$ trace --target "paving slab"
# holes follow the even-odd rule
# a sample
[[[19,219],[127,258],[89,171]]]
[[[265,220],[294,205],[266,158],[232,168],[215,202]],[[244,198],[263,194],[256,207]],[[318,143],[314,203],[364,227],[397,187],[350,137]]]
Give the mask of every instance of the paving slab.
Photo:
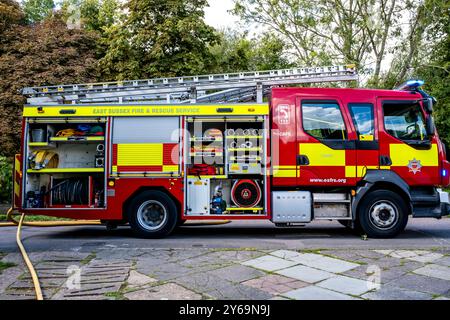
[[[127,286],[131,288],[133,288],[143,286],[153,282],[157,282],[157,280],[134,270],[131,270],[129,276],[126,281],[127,281]]]
[[[329,272],[340,273],[359,267],[361,265],[343,260],[324,256],[320,256],[315,259],[311,260],[309,259],[299,262],[304,265],[311,267]]]
[[[259,257],[265,255],[265,253],[260,251],[252,250],[220,250],[218,251],[213,251],[207,255],[211,257],[212,258],[217,258],[230,262],[239,262]]]
[[[335,276],[335,274],[321,270],[315,269],[307,266],[299,265],[292,267],[288,268],[277,271],[276,273],[284,276],[292,278],[309,283],[315,283]]]
[[[251,267],[240,265],[234,265],[226,267],[217,269],[210,271],[210,274],[216,275],[221,278],[235,283],[239,283],[248,280],[263,276],[267,273]]]
[[[272,255],[280,258],[289,260],[296,259],[301,257],[301,254],[295,251],[289,250],[277,250],[270,253]]]
[[[368,267],[367,265],[362,265],[358,267],[345,272],[340,275],[342,275],[363,280],[366,280],[372,273],[369,272]]]
[[[414,261],[425,263],[429,263],[434,261],[443,257],[443,254],[428,251],[424,250],[394,250],[390,251],[382,250],[378,250],[376,251],[380,253],[384,252],[387,255],[394,258],[411,260]]]
[[[370,283],[367,281],[362,280],[348,277],[344,276],[337,276],[327,279],[315,284],[317,286],[339,292],[358,296],[362,294],[371,290]]]
[[[410,258],[418,256],[419,255],[415,252],[411,250],[395,250],[389,254],[392,257],[401,259],[404,258]]]
[[[294,251],[286,250],[278,250],[271,253],[271,254],[281,258],[299,263],[307,266],[326,271],[331,272],[339,273],[344,272],[350,270],[359,266],[359,264],[353,263],[339,259],[333,258],[319,254],[311,253],[299,253]]]
[[[414,273],[426,276],[450,281],[450,267],[440,265],[436,264],[428,264],[421,268],[417,269],[413,271]]]
[[[270,274],[259,278],[246,281],[242,283],[242,284],[259,289],[266,292],[273,294],[277,294],[282,293],[310,285],[302,281],[297,280],[279,275]]]
[[[434,261],[435,265],[436,264],[442,265],[450,267],[450,257],[448,256],[444,256],[446,257],[443,257],[439,259]]]
[[[416,274],[407,274],[388,283],[390,285],[400,287],[405,289],[427,293],[433,294],[444,295],[450,295],[450,281],[420,275]]]
[[[362,294],[362,298],[373,300],[430,300],[432,296],[429,294],[412,290],[408,290],[406,289],[388,285],[382,285],[379,290],[369,292],[363,295]]]
[[[394,251],[395,250],[373,250],[376,252],[381,254],[385,256],[390,254],[390,253]]]
[[[124,295],[127,299],[132,300],[196,300],[203,299],[201,295],[191,290],[189,290],[177,284],[173,283],[168,283],[162,285],[135,291],[128,293]]]
[[[273,271],[282,269],[290,267],[294,265],[299,264],[298,263],[273,256],[269,255],[265,255],[265,256],[258,257],[258,258],[242,262],[243,265],[250,266],[259,269],[269,271]]]
[[[340,293],[311,285],[306,287],[301,288],[284,293],[282,296],[297,300],[352,300],[356,299],[350,296]]]
[[[430,252],[431,253],[427,253],[419,255],[415,257],[406,258],[409,260],[425,263],[429,263],[439,259],[443,257],[443,255],[438,253],[434,253]]]
[[[241,284],[237,284],[227,280],[223,279],[216,275],[209,272],[202,272],[177,278],[175,281],[179,284],[196,292],[202,292],[202,293],[217,299],[232,299],[241,300],[250,299],[248,300],[257,299],[268,299],[272,297],[272,295],[264,291]]]

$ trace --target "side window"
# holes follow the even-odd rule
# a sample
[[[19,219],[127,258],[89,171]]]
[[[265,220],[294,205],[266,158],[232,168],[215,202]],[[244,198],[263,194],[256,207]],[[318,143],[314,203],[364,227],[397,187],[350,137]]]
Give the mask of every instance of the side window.
[[[385,102],[383,103],[384,121],[384,125],[387,132],[391,135],[401,140],[424,140],[427,138],[423,115],[419,104],[411,102],[411,104],[407,103]]]
[[[338,104],[333,102],[302,102],[302,117],[303,129],[310,135],[320,140],[347,140],[347,133],[342,115]]]
[[[371,104],[357,103],[349,104],[349,109],[358,134],[358,139],[362,141],[370,141],[374,140],[374,118],[373,105]]]

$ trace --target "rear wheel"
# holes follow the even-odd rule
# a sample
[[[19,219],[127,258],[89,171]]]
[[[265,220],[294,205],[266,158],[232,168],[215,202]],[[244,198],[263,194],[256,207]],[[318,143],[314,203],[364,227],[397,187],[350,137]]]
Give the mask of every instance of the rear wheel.
[[[152,190],[150,191],[144,191],[132,200],[129,207],[128,217],[129,223],[132,229],[133,233],[142,238],[160,238],[169,235],[173,230],[177,223],[177,212],[175,203],[168,195],[160,191]]]
[[[362,229],[369,237],[378,238],[389,238],[394,237],[404,230],[407,225],[409,210],[405,201],[398,194],[388,190],[376,190],[366,195],[362,200],[358,208],[358,221]]]

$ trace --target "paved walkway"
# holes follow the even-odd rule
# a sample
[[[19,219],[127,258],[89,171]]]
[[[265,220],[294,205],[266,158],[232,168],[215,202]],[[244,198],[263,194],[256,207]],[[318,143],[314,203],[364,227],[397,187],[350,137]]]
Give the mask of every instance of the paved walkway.
[[[413,299],[428,300],[433,299],[450,300],[450,249],[416,250],[386,250],[352,249],[300,251],[293,250],[221,249],[194,248],[188,249],[131,249],[119,248],[101,249],[96,252],[85,247],[77,251],[52,251],[31,253],[30,257],[36,266],[46,299],[264,299]],[[0,299],[35,299],[32,282],[19,253],[0,254]]]

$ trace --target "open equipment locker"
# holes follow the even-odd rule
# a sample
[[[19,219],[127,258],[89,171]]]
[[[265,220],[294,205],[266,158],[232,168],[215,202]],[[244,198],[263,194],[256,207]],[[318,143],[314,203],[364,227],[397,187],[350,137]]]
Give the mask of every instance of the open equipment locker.
[[[243,218],[248,217],[267,217],[268,213],[269,200],[267,196],[269,187],[268,170],[267,134],[268,126],[268,119],[266,114],[256,116],[200,116],[184,118],[184,159],[183,164],[185,192],[185,205],[183,215],[187,217],[209,217],[213,216],[230,218],[237,217]],[[223,148],[222,152],[217,152],[218,156],[212,155],[206,155],[207,163],[216,169],[220,168],[224,171],[216,170],[213,174],[211,170],[208,174],[192,174],[190,169],[199,163],[198,158],[191,155],[192,139],[197,140],[202,136],[206,142],[216,141],[221,143]],[[260,200],[253,205],[241,206],[232,201],[233,186],[240,182],[254,182],[255,188],[260,190]],[[212,204],[218,185],[221,189],[221,196],[226,203],[226,210],[218,214],[213,211]],[[220,128],[222,135],[220,139],[213,140],[203,135],[211,128],[215,129]],[[252,141],[252,146],[248,148],[230,147],[232,141],[244,142]],[[250,161],[245,162],[239,161],[237,155],[252,156]],[[240,171],[233,171],[229,168],[232,163],[239,164]],[[261,170],[257,171],[247,169],[256,164]],[[227,134],[234,131],[239,134],[239,140],[237,134]],[[250,133],[244,136],[242,132]],[[194,133],[192,128],[197,127]],[[219,144],[215,144],[216,149]],[[193,158],[197,161],[193,163]],[[247,136],[251,136],[250,140]]]
[[[23,180],[22,186],[23,198],[23,207],[31,210],[48,209],[97,209],[106,208],[106,165],[108,149],[106,141],[109,133],[107,117],[100,118],[50,118],[46,119],[32,118],[26,120],[25,127],[24,151],[25,159],[22,164]],[[93,135],[79,136],[75,135],[57,136],[58,131],[70,128],[74,128],[78,125],[97,126],[101,127],[103,131],[101,135]],[[32,159],[38,152],[45,152],[49,154],[56,154],[57,159],[53,165],[32,166]],[[78,187],[66,192],[67,195],[82,191],[84,196],[63,197],[59,201],[55,199],[59,192],[56,188],[60,187],[74,179]],[[36,128],[43,130],[38,142],[33,132]]]

